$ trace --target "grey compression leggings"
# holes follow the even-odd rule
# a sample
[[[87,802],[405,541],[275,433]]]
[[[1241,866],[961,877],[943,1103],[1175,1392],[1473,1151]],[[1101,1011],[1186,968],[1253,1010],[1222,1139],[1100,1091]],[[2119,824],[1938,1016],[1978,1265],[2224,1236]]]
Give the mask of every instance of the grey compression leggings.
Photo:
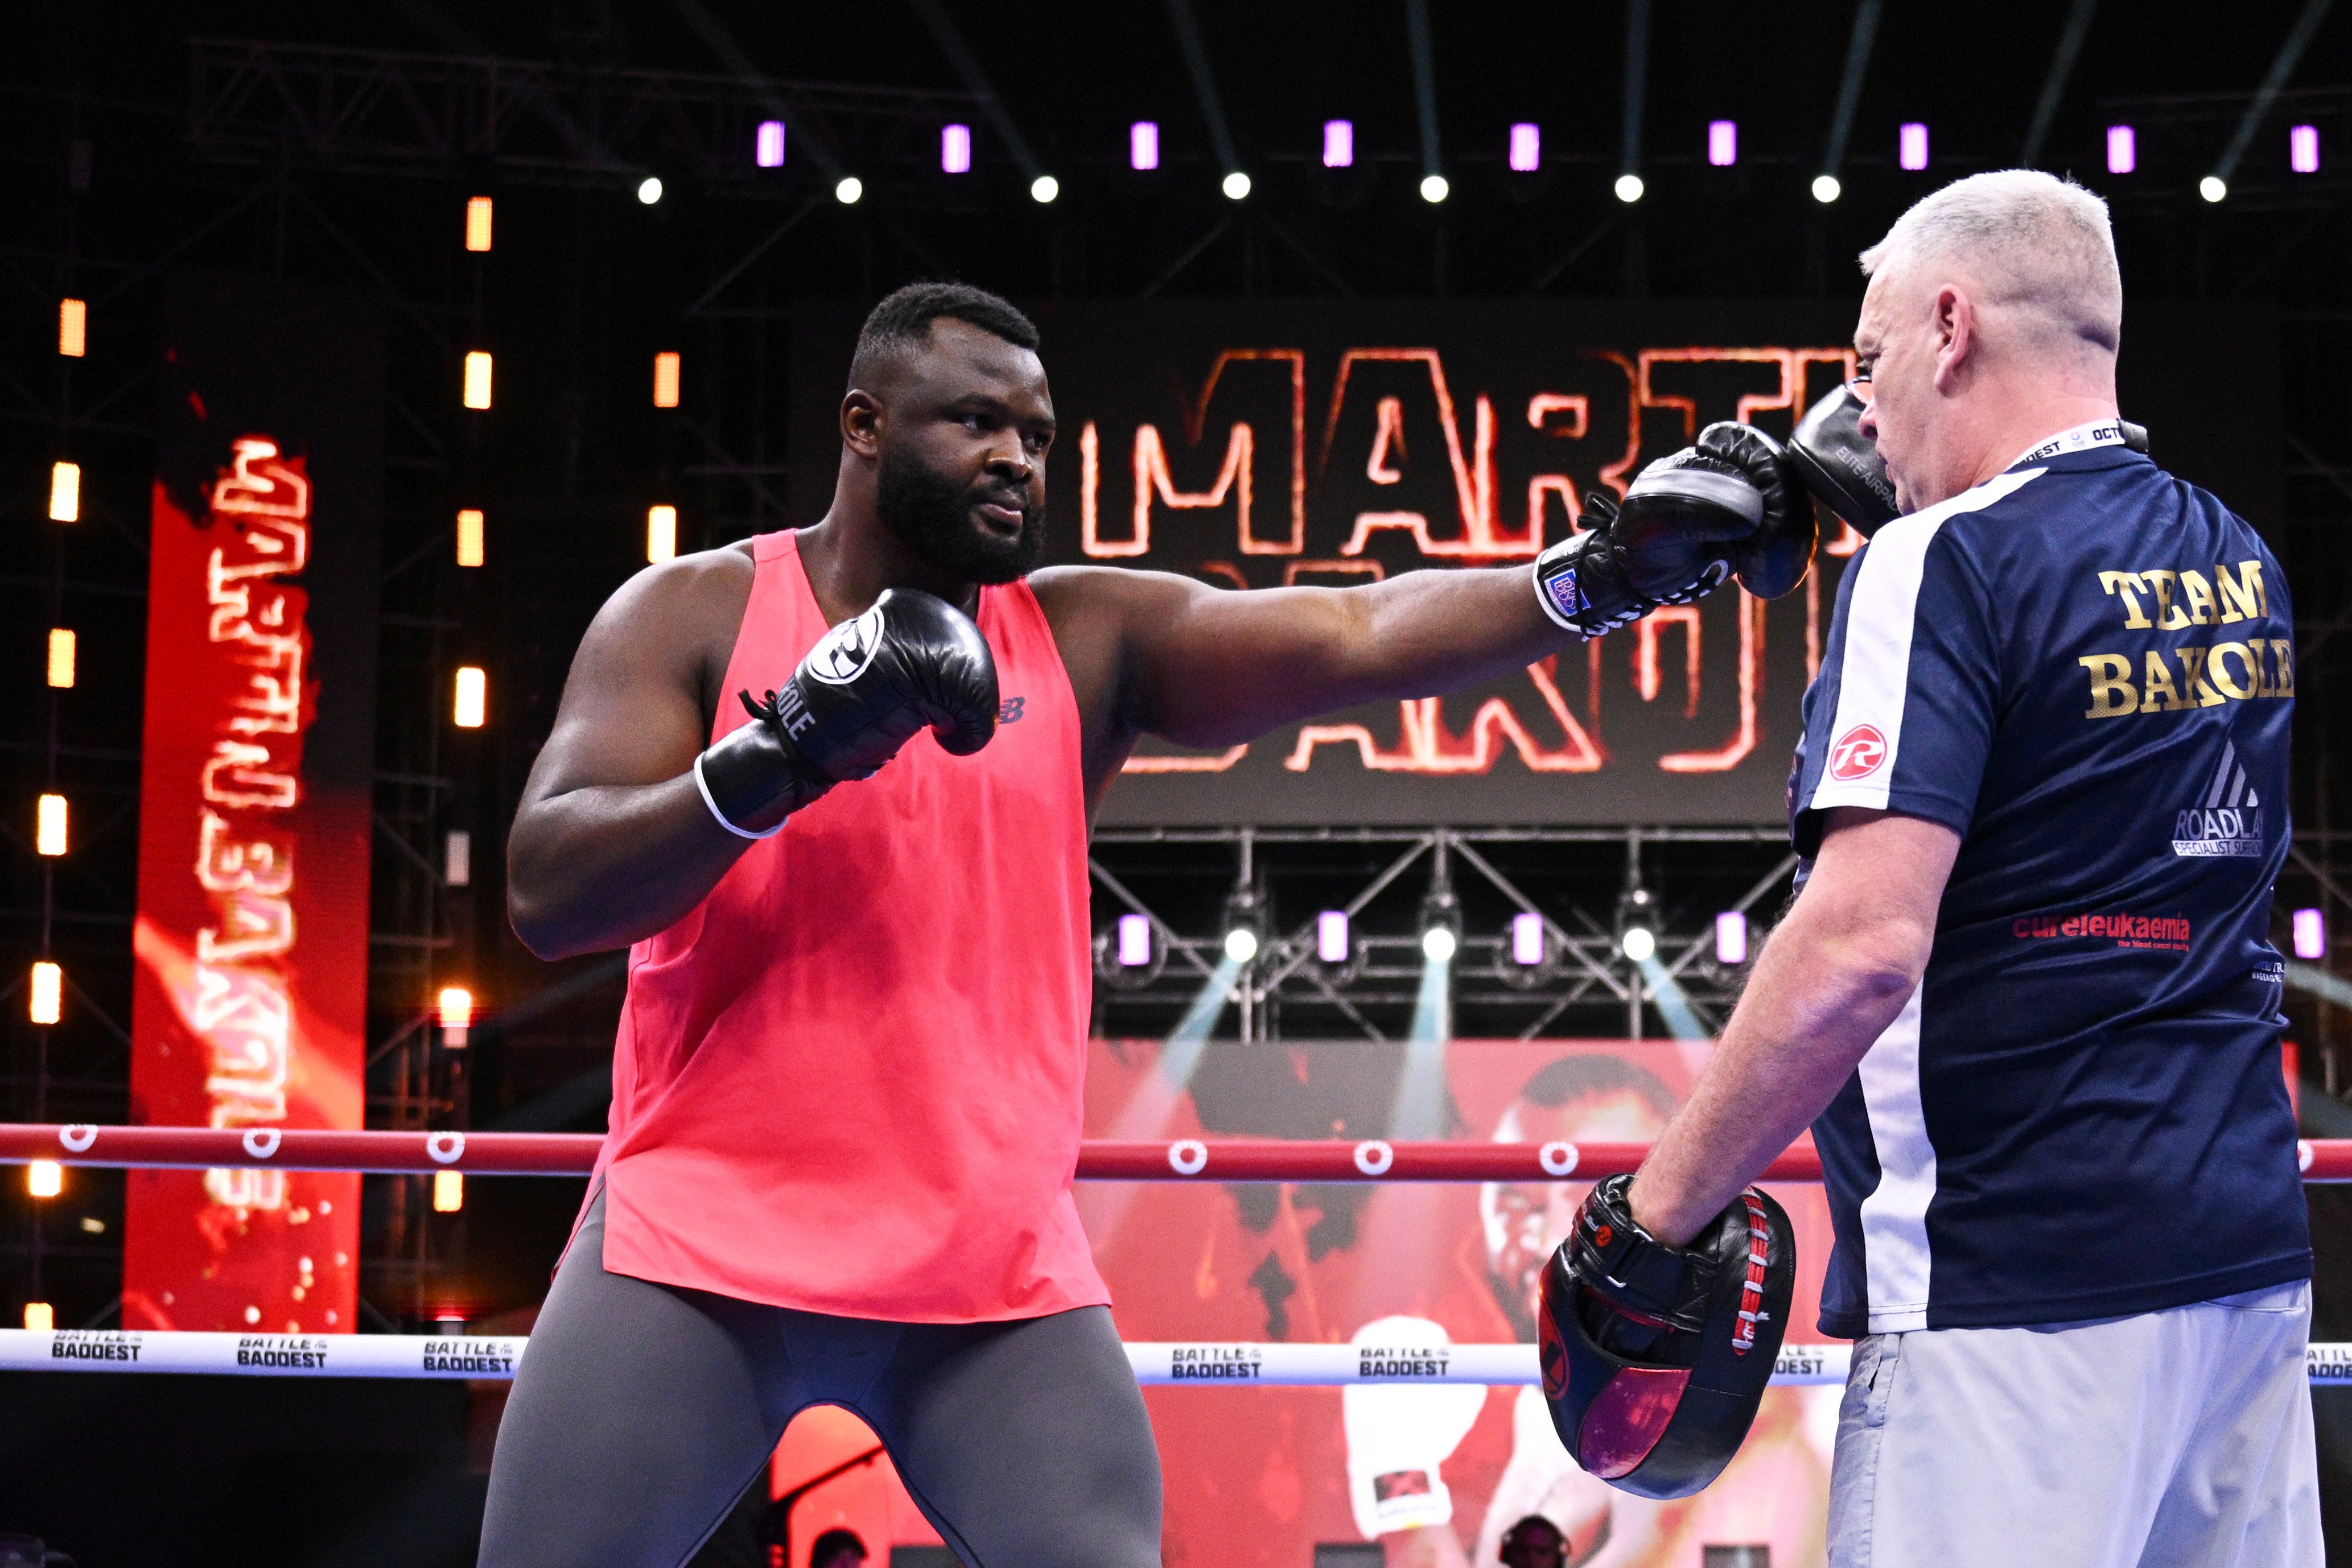
[[[1011,1322],[941,1325],[848,1319],[778,1308],[610,1273],[603,1268],[604,1206],[600,1192],[561,1267],[519,1373],[497,1439],[478,1568],[677,1568],[714,1530],[767,1460],[790,1417],[811,1404],[835,1403],[859,1415],[880,1437],[919,1509],[969,1568],[1158,1568],[1162,1482],[1147,1413],[1107,1308],[1092,1307]]]

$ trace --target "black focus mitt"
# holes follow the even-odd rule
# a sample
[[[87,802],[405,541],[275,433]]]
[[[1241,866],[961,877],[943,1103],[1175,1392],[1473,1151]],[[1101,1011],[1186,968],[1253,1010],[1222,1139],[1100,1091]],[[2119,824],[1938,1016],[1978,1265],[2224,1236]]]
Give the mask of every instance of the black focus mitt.
[[[1633,1177],[1619,1175],[1599,1184],[1579,1210],[1571,1235],[1548,1263],[1540,1286],[1539,1354],[1546,1402],[1561,1443],[1585,1471],[1623,1490],[1654,1500],[1685,1497],[1706,1487],[1733,1458],[1753,1422],[1781,1343],[1794,1288],[1795,1242],[1789,1218],[1772,1197],[1751,1186],[1736,1198],[1685,1248],[1668,1247],[1634,1223],[1626,1199]]]

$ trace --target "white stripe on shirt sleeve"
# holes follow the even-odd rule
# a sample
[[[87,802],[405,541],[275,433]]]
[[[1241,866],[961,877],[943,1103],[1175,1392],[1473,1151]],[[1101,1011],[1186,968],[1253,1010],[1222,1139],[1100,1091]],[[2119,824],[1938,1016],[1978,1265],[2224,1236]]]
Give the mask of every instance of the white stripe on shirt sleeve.
[[[1911,644],[1927,552],[1946,519],[1991,506],[2046,470],[2032,469],[2002,475],[1934,507],[1895,520],[1876,531],[1855,569],[1860,574],[1845,606],[1846,618],[1836,714],[1829,731],[1829,752],[1807,807],[1815,810],[1843,806],[1885,810],[1898,758],[1910,669]],[[1851,739],[1868,747],[1867,730],[1875,730],[1883,750],[1875,765],[1846,780],[1837,777],[1840,759]]]

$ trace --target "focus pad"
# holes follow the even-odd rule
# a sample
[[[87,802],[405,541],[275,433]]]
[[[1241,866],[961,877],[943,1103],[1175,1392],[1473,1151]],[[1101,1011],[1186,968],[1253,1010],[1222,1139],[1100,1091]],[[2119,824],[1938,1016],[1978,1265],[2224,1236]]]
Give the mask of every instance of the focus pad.
[[[1755,484],[1763,500],[1762,519],[1755,533],[1733,547],[1732,567],[1743,588],[1755,598],[1771,601],[1784,596],[1804,582],[1817,550],[1818,527],[1812,507],[1807,504],[1789,470],[1781,446],[1759,430],[1734,422],[1717,422],[1699,433],[1697,449],[1732,463]]]
[[[1900,515],[1894,485],[1872,441],[1863,435],[1858,424],[1866,404],[1843,383],[1813,405],[1798,423],[1786,448],[1786,459],[1803,487],[1866,538]]]
[[[1782,1343],[1793,1297],[1796,1257],[1793,1228],[1772,1197],[1751,1186],[1738,1197],[1689,1244],[1706,1281],[1699,1329],[1667,1329],[1638,1352],[1612,1350],[1603,1340],[1622,1341],[1622,1314],[1604,1296],[1617,1282],[1607,1279],[1587,1281],[1571,1260],[1572,1241],[1557,1250],[1542,1274],[1538,1322],[1542,1389],[1557,1434],[1581,1469],[1622,1490],[1657,1500],[1685,1497],[1703,1490],[1727,1466],[1751,1427]]]

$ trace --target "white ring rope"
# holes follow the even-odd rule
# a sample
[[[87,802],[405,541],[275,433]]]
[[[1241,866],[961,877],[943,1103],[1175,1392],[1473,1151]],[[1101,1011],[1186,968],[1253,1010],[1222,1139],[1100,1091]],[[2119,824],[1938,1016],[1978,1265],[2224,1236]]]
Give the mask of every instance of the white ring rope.
[[[1377,1177],[1386,1174],[1394,1164],[1395,1152],[1391,1145],[1383,1140],[1367,1140],[1357,1145],[1353,1152],[1354,1166],[1364,1176]]]
[[[462,1132],[443,1131],[428,1134],[425,1143],[426,1154],[437,1164],[445,1166],[453,1164],[462,1157],[465,1148],[465,1135]]]
[[[255,1160],[267,1160],[275,1155],[282,1141],[282,1131],[274,1127],[258,1127],[247,1130],[242,1135],[241,1144],[246,1153]]]
[[[169,1331],[0,1331],[0,1370],[95,1371],[392,1378],[510,1378],[527,1346],[526,1338],[355,1334],[247,1334]],[[1129,1342],[1124,1346],[1139,1385],[1189,1386],[1341,1386],[1364,1384],[1462,1384],[1510,1386],[1539,1383],[1536,1346],[1521,1343],[1438,1344],[1400,1360],[1394,1350],[1367,1351],[1349,1344],[1233,1342],[1203,1343]],[[1784,1344],[1770,1379],[1774,1386],[1838,1385],[1845,1381],[1851,1358],[1849,1344]],[[2352,1343],[2321,1343],[2306,1349],[2307,1375],[2315,1386],[2352,1386]]]
[[[94,1124],[69,1124],[60,1127],[58,1136],[61,1145],[69,1153],[79,1154],[89,1149],[95,1142],[98,1129]]]
[[[1179,1175],[1188,1176],[1199,1174],[1208,1164],[1208,1149],[1203,1142],[1193,1139],[1183,1139],[1171,1144],[1167,1154],[1171,1168]]]
[[[1561,1140],[1543,1144],[1538,1150],[1538,1162],[1545,1172],[1555,1177],[1565,1177],[1573,1173],[1580,1160],[1580,1154],[1576,1145]]]

